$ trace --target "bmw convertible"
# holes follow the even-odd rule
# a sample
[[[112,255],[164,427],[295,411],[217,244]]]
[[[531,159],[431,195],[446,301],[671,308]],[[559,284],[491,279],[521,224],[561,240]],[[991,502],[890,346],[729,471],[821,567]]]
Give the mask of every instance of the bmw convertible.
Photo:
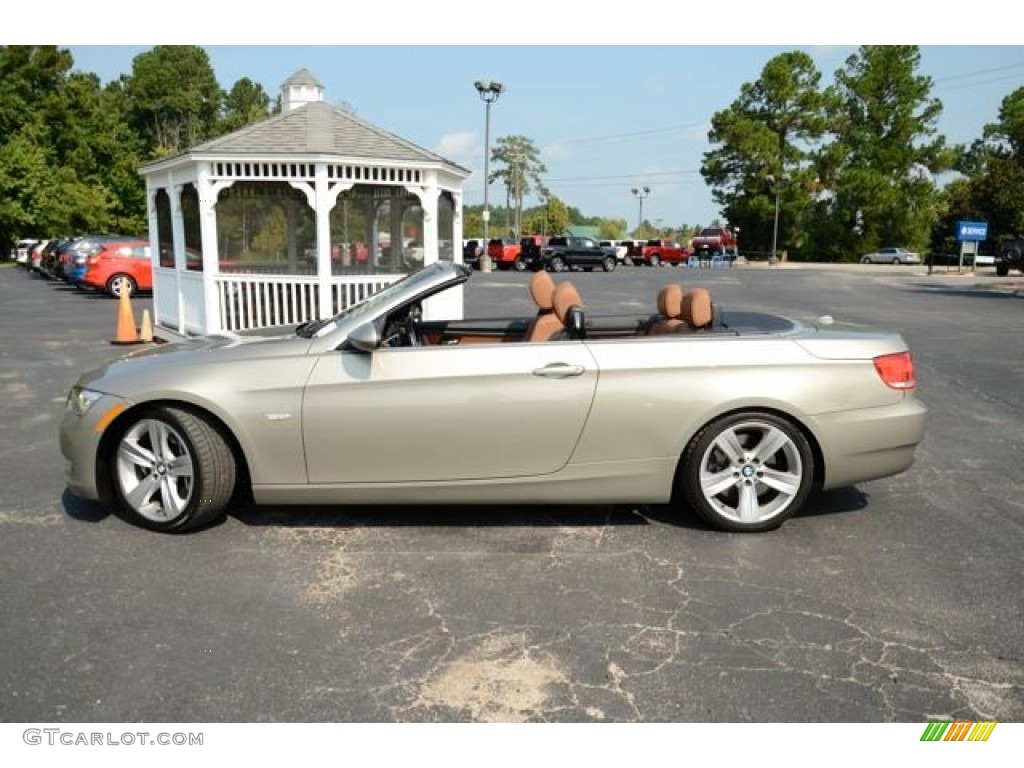
[[[926,410],[915,397],[914,359],[900,335],[841,326],[826,317],[810,321],[720,307],[706,289],[668,285],[651,298],[649,314],[606,315],[588,306],[572,282],[538,271],[528,286],[537,311],[525,317],[425,320],[423,301],[470,279],[469,268],[438,261],[332,317],[298,326],[207,336],[137,351],[81,376],[69,393],[59,434],[69,490],[113,506],[128,520],[156,531],[181,532],[206,527],[224,516],[239,497],[261,504],[675,504],[728,531],[760,531],[777,527],[803,507],[811,493],[900,473],[910,467],[924,430]]]

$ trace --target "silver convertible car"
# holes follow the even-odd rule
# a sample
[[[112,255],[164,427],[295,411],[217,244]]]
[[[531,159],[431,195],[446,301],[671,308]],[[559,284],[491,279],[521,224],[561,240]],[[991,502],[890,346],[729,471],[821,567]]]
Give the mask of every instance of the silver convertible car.
[[[250,496],[257,504],[501,504],[677,503],[727,531],[756,531],[774,528],[798,511],[815,488],[834,488],[902,472],[910,466],[924,430],[925,409],[915,397],[914,361],[900,335],[844,328],[826,318],[810,323],[757,312],[723,311],[705,289],[668,285],[651,300],[650,314],[602,316],[586,305],[573,284],[539,271],[528,285],[538,310],[530,317],[424,321],[421,302],[470,278],[469,268],[439,261],[327,320],[258,332],[218,334],[135,352],[82,376],[70,391],[60,433],[68,486],[76,495],[113,504],[125,518],[153,530],[186,532],[222,518],[235,499]]]

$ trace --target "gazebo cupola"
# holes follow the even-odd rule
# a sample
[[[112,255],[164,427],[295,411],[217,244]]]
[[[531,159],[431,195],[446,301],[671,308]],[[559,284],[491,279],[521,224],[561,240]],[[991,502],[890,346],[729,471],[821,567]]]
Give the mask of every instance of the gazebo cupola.
[[[282,108],[284,112],[288,112],[310,102],[324,102],[324,89],[321,83],[306,69],[301,69],[285,81],[282,85]]]
[[[461,261],[463,183],[471,172],[424,148],[362,120],[352,110],[326,103],[322,84],[304,68],[282,83],[282,113],[140,168],[146,180],[151,248],[154,267],[154,305],[157,325],[184,335],[281,325],[328,317],[416,269],[440,259]],[[462,316],[461,292],[448,291],[424,305],[424,318],[457,318]]]

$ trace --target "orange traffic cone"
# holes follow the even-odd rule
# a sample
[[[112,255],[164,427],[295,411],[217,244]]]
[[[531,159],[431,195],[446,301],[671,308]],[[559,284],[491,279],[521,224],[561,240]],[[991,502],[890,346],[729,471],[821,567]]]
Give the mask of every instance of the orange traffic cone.
[[[148,308],[143,310],[142,322],[140,332],[140,338],[143,343],[152,343],[154,339],[152,324]]]
[[[116,337],[111,343],[121,345],[134,344],[139,343],[139,339],[131,306],[128,291],[122,290],[119,299],[119,304]]]

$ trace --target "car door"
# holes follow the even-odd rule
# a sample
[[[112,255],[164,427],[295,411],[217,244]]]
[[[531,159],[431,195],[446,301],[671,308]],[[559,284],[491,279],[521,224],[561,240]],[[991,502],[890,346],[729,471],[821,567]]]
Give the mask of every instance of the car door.
[[[331,351],[321,354],[307,383],[303,405],[303,430],[309,483],[406,482],[469,480],[551,474],[567,464],[585,424],[597,384],[597,367],[592,355],[580,341],[553,341],[540,343],[471,344],[382,349],[369,353],[350,350]]]

